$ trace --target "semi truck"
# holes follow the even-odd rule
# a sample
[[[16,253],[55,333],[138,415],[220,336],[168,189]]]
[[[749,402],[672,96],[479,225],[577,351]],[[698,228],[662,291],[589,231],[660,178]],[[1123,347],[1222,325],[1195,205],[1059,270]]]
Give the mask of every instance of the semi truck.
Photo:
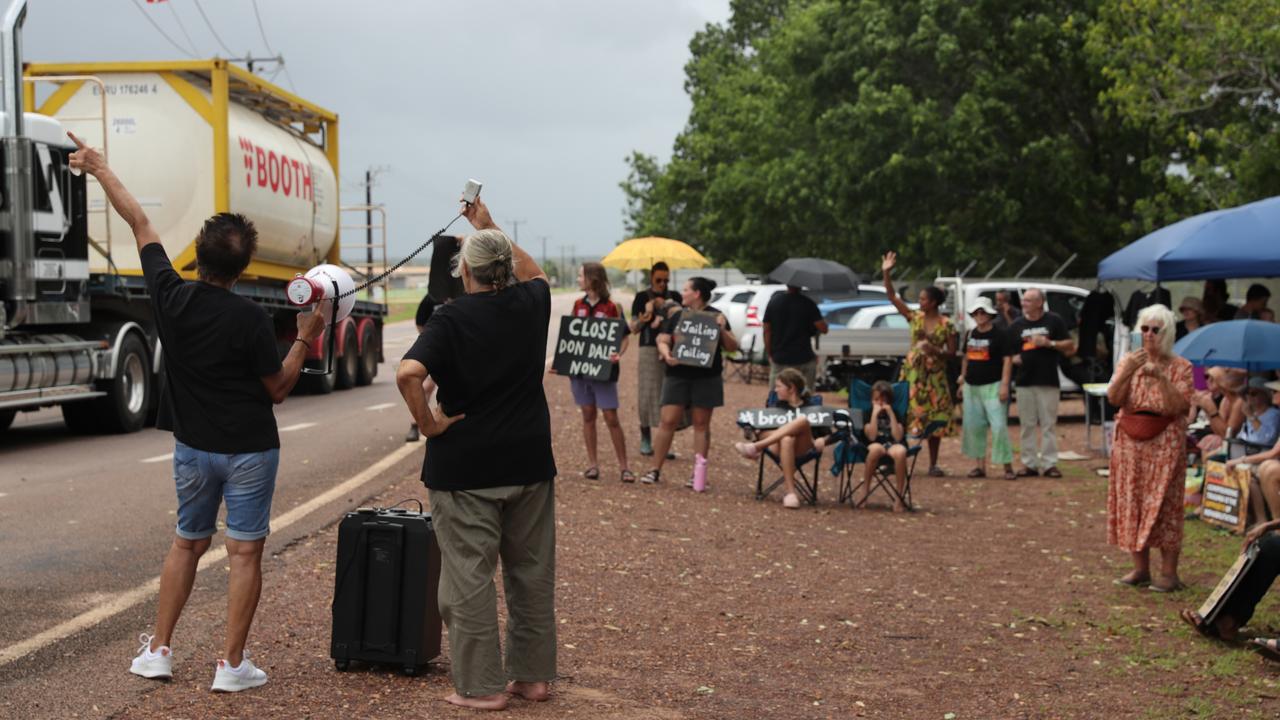
[[[10,0],[0,27],[0,81],[4,84],[0,132],[0,433],[9,427],[18,413],[57,405],[71,429],[88,432],[133,432],[153,417],[162,388],[164,359],[132,232],[110,207],[94,179],[70,172],[68,129],[105,153],[107,161],[144,207],[177,271],[187,280],[196,280],[194,240],[205,219],[218,212],[239,212],[255,223],[259,236],[256,254],[233,291],[261,305],[272,318],[282,353],[294,339],[296,309],[286,301],[285,284],[317,263],[341,264],[337,115],[222,59],[169,62],[55,63],[22,65],[19,38],[27,0]],[[329,340],[314,343],[306,367],[334,372],[304,376],[301,389],[320,392],[372,383],[383,357],[381,337],[386,305],[362,298],[349,318],[334,327],[334,362],[326,356]]]

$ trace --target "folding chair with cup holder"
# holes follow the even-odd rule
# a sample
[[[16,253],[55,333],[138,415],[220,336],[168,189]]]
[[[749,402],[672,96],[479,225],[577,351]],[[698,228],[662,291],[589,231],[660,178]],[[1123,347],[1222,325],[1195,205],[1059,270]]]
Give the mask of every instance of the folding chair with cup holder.
[[[810,505],[816,505],[817,500],[822,451],[812,446],[807,452],[797,455],[795,459],[796,471],[796,491],[801,500]],[[757,500],[763,500],[784,483],[784,476],[780,475],[766,487],[764,483],[766,469],[765,462],[767,458],[778,472],[782,472],[782,461],[780,448],[770,446],[759,453],[755,496]],[[738,424],[742,429],[747,442],[758,442],[773,429],[757,428],[750,424],[740,420]],[[838,439],[847,433],[847,429],[841,427],[842,420],[838,417],[832,436],[828,436],[827,443],[831,443],[833,437]],[[823,398],[819,395],[812,395],[803,407],[821,407]],[[766,407],[772,407],[777,401],[776,393],[771,391],[766,402]],[[813,463],[812,476],[805,472],[805,468],[809,463]],[[843,423],[847,426],[847,414]]]
[[[901,493],[897,490],[893,459],[887,453],[881,457],[871,476],[871,486],[866,495],[869,498],[878,491],[883,491],[894,504],[900,502],[909,510],[915,509],[911,499],[911,485],[916,461],[928,438],[943,428],[945,423],[935,421],[926,425],[921,434],[904,436],[904,442],[907,447],[907,463],[904,486]],[[854,429],[848,445],[837,448],[837,457],[841,467],[839,502],[854,502],[855,492],[863,482],[855,467],[859,462],[866,463],[868,441],[862,427],[862,421]],[[871,418],[871,385],[855,378],[851,383],[849,401],[851,410],[861,413],[863,418]],[[905,380],[893,383],[893,410],[904,423],[908,413],[909,385]]]
[[[745,384],[751,384],[753,372],[761,359],[756,355],[763,355],[755,351],[755,346],[760,336],[752,333],[735,353],[723,353],[724,366],[729,372],[731,378],[736,377]]]

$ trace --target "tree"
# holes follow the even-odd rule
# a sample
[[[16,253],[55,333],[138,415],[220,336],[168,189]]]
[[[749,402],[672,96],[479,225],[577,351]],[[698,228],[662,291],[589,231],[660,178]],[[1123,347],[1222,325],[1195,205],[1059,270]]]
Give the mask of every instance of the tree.
[[[693,105],[686,128],[675,141],[672,159],[664,166],[632,156],[630,217],[637,232],[666,227],[712,256],[762,271],[790,255],[820,255],[868,269],[885,249],[898,249],[907,264],[950,271],[976,258],[984,268],[1006,257],[1012,264],[1036,255],[1056,263],[1079,251],[1083,267],[1134,237],[1134,202],[1164,187],[1163,167],[1143,161],[1160,152],[1143,130],[1102,111],[1097,98],[1108,86],[1085,53],[1086,37],[1098,0],[738,0],[725,26],[710,26],[693,39],[685,83]]]
[[[1112,0],[1104,5],[1088,34],[1088,52],[1109,84],[1103,99],[1127,123],[1165,141],[1168,153],[1150,158],[1153,168],[1171,172],[1166,189],[1138,202],[1141,230],[1151,230],[1196,212],[1237,205],[1280,192],[1280,136],[1276,135],[1280,98],[1280,6],[1271,0]]]

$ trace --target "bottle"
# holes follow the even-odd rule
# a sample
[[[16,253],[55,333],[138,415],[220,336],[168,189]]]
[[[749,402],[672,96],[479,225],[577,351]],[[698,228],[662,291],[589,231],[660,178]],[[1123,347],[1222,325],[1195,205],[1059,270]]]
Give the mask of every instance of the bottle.
[[[693,477],[693,488],[695,492],[705,492],[706,488],[707,464],[707,460],[705,456],[701,454],[695,454],[695,463]]]

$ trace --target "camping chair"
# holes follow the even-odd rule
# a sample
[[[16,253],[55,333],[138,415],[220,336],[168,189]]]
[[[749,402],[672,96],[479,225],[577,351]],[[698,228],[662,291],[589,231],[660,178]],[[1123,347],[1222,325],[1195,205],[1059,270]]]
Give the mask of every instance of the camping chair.
[[[815,447],[796,457],[796,491],[798,496],[809,505],[816,505],[822,452]],[[782,469],[780,450],[772,446],[762,451],[759,456],[755,499],[763,500],[784,483],[784,476],[780,474],[771,484],[765,487],[764,482],[766,470],[766,457],[780,473]],[[756,442],[773,429],[759,429],[747,423],[738,421],[747,442]],[[804,407],[818,407],[822,405],[821,395],[812,395]],[[771,391],[765,404],[771,407],[777,400],[776,393]],[[809,463],[813,463],[812,476],[805,472],[805,468]],[[837,426],[833,431],[833,437],[844,431]],[[826,441],[831,443],[831,436]]]
[[[756,357],[755,346],[761,336],[752,333],[747,339],[746,343],[740,346],[738,351],[731,354],[727,353],[723,355],[724,366],[728,369],[731,378],[736,377],[745,384],[751,384],[753,373],[760,360]]]
[[[878,491],[883,491],[891,501],[900,501],[909,510],[915,510],[911,498],[911,484],[917,459],[928,438],[946,425],[938,420],[928,424],[918,436],[907,435],[904,439],[907,446],[907,464],[903,491],[899,493],[895,483],[893,459],[887,455],[883,456],[872,473],[871,487],[867,494],[868,499]],[[862,430],[863,420],[855,427],[847,445],[843,441],[836,451],[837,464],[840,468],[840,483],[839,502],[854,502],[854,492],[863,479],[856,472],[856,463],[866,461],[868,440]],[[850,409],[869,419],[871,411],[871,385],[855,378],[850,387]],[[907,382],[900,381],[893,384],[894,393],[893,408],[900,418],[907,418],[909,387]]]

